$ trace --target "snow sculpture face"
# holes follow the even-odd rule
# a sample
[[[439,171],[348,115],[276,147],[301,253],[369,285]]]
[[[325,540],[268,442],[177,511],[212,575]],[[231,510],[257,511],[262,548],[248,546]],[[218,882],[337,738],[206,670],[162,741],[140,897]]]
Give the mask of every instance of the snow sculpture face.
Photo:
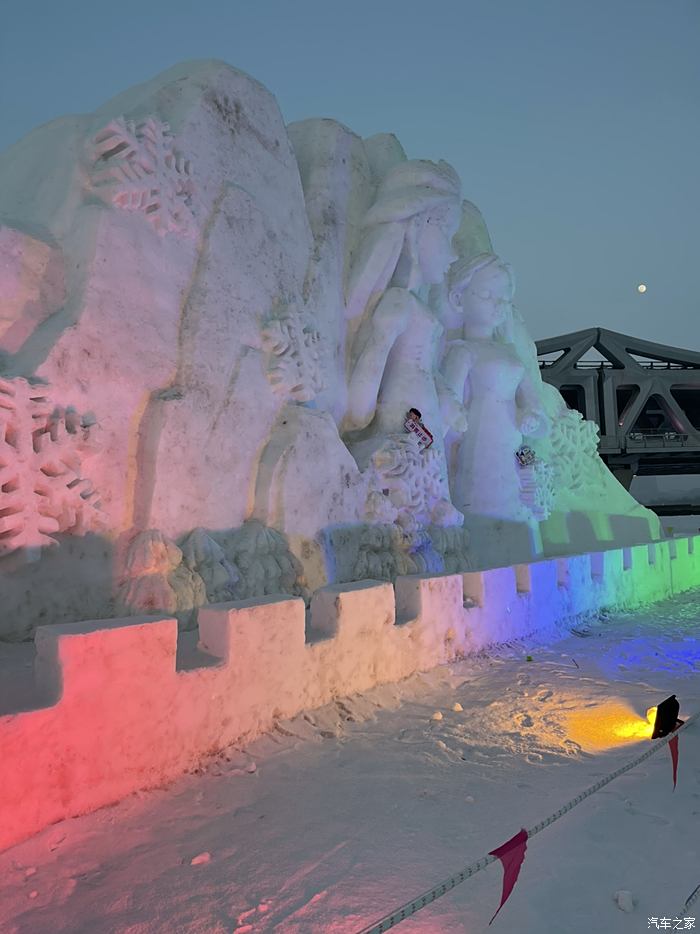
[[[507,270],[497,263],[493,263],[477,271],[462,292],[455,290],[450,295],[451,304],[462,308],[466,323],[481,327],[494,329],[503,324],[511,308],[513,291],[510,277]]]
[[[409,160],[395,165],[380,183],[375,200],[362,220],[364,235],[351,268],[348,285],[346,313],[349,318],[357,317],[390,286],[414,290],[442,282],[449,266],[456,258],[452,250],[451,241],[461,222],[461,186],[459,177],[453,168],[444,162],[436,163],[425,160]]]
[[[417,230],[417,256],[424,284],[440,284],[448,268],[457,258],[451,242],[459,227],[460,219],[459,205],[451,205],[429,211],[415,219]]]

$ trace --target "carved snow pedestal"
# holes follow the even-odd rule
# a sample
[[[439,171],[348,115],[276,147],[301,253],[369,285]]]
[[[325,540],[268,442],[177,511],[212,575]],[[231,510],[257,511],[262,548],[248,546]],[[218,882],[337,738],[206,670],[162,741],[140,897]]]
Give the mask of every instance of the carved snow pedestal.
[[[462,569],[596,547],[613,527],[616,544],[649,540],[659,526],[611,477],[597,457],[593,435],[540,380],[534,348],[508,295],[473,287],[475,275],[505,281],[478,208],[462,200],[461,181],[449,164],[407,159],[399,142],[387,133],[364,140],[333,120],[311,120],[285,127],[273,96],[255,80],[220,62],[188,62],[118,96],[91,115],[56,119],[0,155],[0,583],[4,602],[0,638],[25,638],[37,624],[160,610],[174,613],[189,628],[199,605],[276,593],[309,594],[328,582]],[[418,407],[435,444],[421,451],[402,428],[408,407]],[[494,293],[505,318],[498,327],[485,326],[484,292]],[[500,552],[491,533],[498,526],[538,532],[539,545],[505,533]],[[507,495],[481,520],[496,467]],[[538,456],[534,466],[520,469],[513,454],[526,441]],[[485,413],[486,386],[499,389],[495,416]],[[587,532],[570,518],[588,517]]]

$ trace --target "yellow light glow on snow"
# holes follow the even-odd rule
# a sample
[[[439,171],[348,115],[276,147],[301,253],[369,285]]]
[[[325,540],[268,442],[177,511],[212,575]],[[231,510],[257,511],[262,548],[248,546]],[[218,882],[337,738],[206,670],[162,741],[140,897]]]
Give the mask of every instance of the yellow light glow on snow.
[[[571,712],[568,717],[568,737],[587,749],[603,750],[645,739],[651,739],[656,711],[655,707],[648,709],[645,720],[626,704],[620,701],[611,701],[602,705]]]

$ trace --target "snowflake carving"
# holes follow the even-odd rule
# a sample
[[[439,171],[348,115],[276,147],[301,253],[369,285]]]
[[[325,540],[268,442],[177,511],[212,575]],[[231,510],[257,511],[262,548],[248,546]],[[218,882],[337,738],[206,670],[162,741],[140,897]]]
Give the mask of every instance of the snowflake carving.
[[[174,149],[174,140],[167,124],[151,117],[138,123],[120,118],[110,121],[93,139],[93,162],[92,189],[105,201],[126,211],[143,213],[161,236],[171,233],[187,233],[193,221],[191,206],[193,191],[190,162]]]
[[[378,515],[377,501],[382,493],[386,497],[397,512],[397,521],[406,528],[422,528],[434,522],[443,525],[458,525],[463,518],[449,502],[449,494],[444,476],[443,456],[439,449],[433,448],[424,451],[420,449],[414,436],[406,434],[390,435],[384,443],[372,456],[367,507],[369,518]]]
[[[598,455],[599,428],[595,423],[584,419],[579,412],[567,409],[553,421],[551,436],[552,456],[551,460],[554,471],[554,486],[558,489],[565,489],[573,493],[583,494],[597,486],[600,481],[600,470],[602,463]]]
[[[81,476],[81,456],[91,451],[89,428],[83,427],[76,412],[54,407],[41,390],[22,379],[0,380],[0,557],[24,547],[32,551],[56,543],[53,534],[64,532],[81,533],[104,526],[96,495],[88,478]]]
[[[297,305],[291,304],[268,318],[262,328],[262,345],[268,356],[267,375],[274,391],[298,402],[310,402],[324,387],[320,358],[320,336],[308,311],[299,312]]]

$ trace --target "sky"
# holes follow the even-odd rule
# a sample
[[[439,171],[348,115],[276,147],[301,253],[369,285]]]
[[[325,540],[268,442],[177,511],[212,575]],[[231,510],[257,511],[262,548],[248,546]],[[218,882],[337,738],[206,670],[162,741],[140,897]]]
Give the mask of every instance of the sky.
[[[279,0],[3,0],[0,44],[0,150],[38,125],[67,113],[89,112],[122,90],[186,59],[217,57],[254,76],[274,93],[287,123],[313,116],[334,117],[361,135],[395,132],[410,158],[446,159],[460,172],[465,196],[483,211],[496,251],[514,266],[518,282],[517,303],[535,339],[598,326],[681,347],[700,350],[698,269],[700,252],[700,0]]]

